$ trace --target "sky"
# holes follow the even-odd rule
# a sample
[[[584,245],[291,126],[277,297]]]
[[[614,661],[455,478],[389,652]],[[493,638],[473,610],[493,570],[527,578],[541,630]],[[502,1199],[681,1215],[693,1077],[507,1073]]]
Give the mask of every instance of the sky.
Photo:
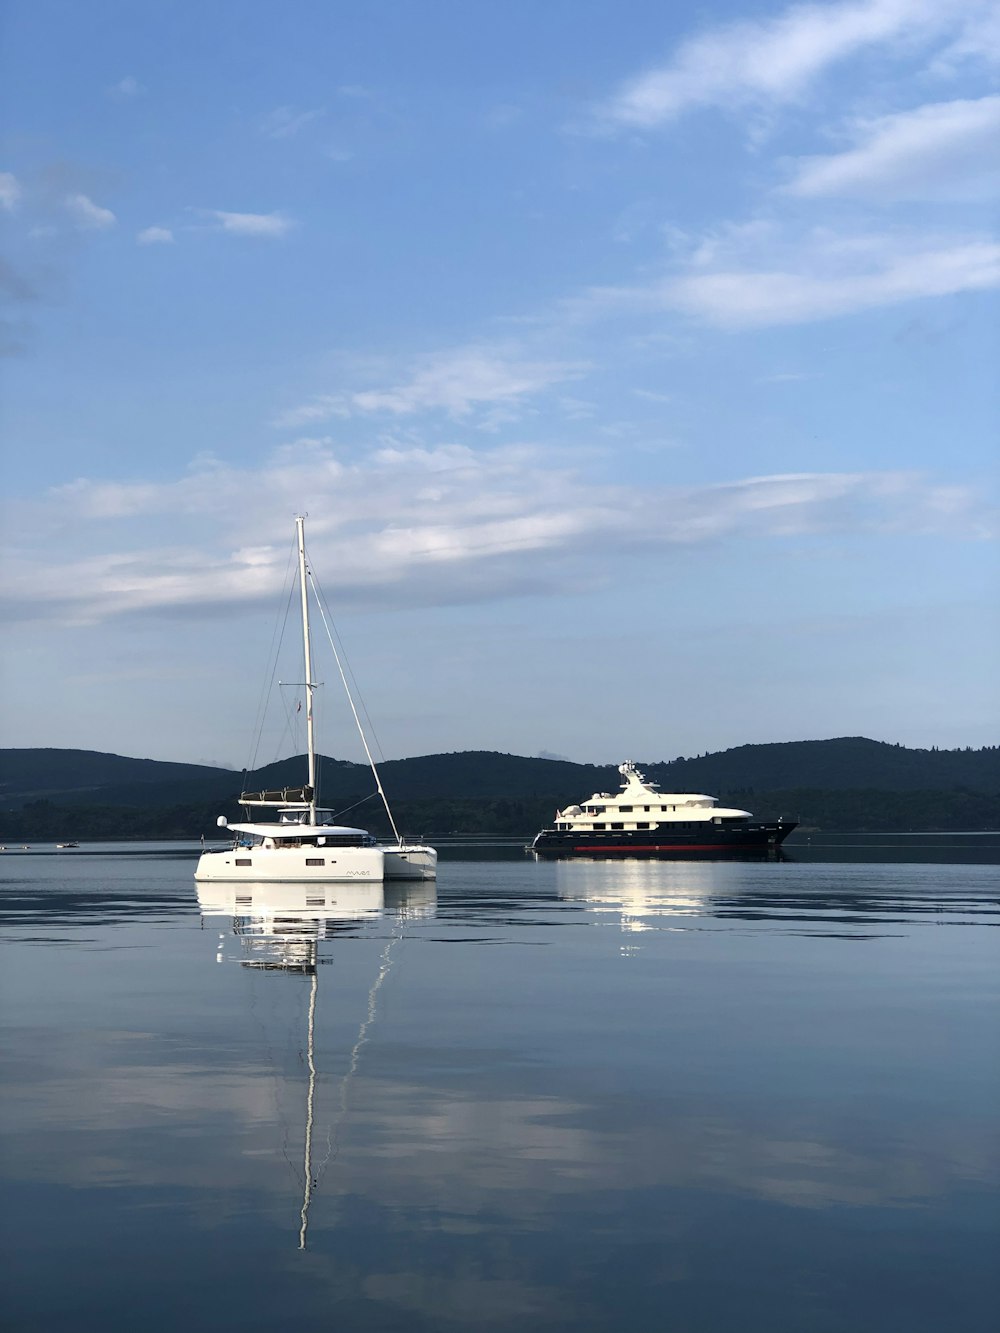
[[[1000,563],[997,552],[1000,12],[991,0],[849,0],[793,5],[745,0],[688,6],[633,0],[298,0],[280,7],[262,0],[8,0],[0,27],[0,259],[3,469],[3,745],[82,748],[240,768],[249,760],[299,512],[307,514],[307,546],[386,758],[477,748],[603,762],[668,759],[747,743],[858,735],[915,746],[977,746],[1000,741]],[[332,664],[318,664],[321,751],[361,758]],[[293,704],[303,668],[281,658],[278,716],[259,759],[301,748]]]

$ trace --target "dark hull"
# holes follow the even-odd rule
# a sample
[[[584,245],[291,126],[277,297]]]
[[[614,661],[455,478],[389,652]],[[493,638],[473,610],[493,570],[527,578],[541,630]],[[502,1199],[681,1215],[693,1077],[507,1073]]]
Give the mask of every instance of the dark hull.
[[[664,828],[652,830],[604,831],[600,832],[544,829],[536,837],[530,849],[539,855],[554,857],[624,857],[668,859],[725,855],[760,856],[776,853],[787,836],[796,826],[796,822],[783,820],[773,823],[752,823],[737,828],[711,825],[701,829],[675,832]]]

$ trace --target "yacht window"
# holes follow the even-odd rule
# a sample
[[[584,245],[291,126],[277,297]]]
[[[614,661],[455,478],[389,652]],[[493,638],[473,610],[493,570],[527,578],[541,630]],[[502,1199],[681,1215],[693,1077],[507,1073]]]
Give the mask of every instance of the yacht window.
[[[604,830],[605,826],[603,823],[595,823],[593,826],[594,830]]]
[[[613,829],[621,830],[624,829],[624,822],[612,822],[610,826],[612,830]]]
[[[623,813],[629,812],[629,813],[633,811],[633,807],[630,805],[619,805],[619,811]]]
[[[652,826],[647,822],[637,822],[636,827],[638,829],[647,829]]]
[[[308,857],[304,859],[307,866],[325,866],[325,859],[316,857]]]
[[[248,858],[236,858],[235,863],[238,866],[252,866],[252,860]]]

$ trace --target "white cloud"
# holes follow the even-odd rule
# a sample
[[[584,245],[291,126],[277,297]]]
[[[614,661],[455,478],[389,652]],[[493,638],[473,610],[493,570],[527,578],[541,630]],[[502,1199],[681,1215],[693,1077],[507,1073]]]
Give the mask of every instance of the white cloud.
[[[260,123],[261,132],[266,138],[274,140],[292,137],[308,124],[323,115],[322,108],[300,111],[288,106],[283,106],[277,108],[263,117]]]
[[[553,384],[576,378],[584,368],[574,363],[524,360],[497,355],[488,349],[470,348],[430,360],[415,373],[410,380],[394,388],[356,393],[351,398],[352,405],[362,411],[385,411],[399,415],[434,409],[442,409],[456,416],[467,415],[477,404],[507,402],[541,391]]]
[[[593,289],[569,306],[579,316],[592,319],[624,311],[679,311],[724,328],[737,329],[809,322],[918,299],[988,289],[1000,285],[1000,243],[986,237],[949,235],[933,236],[896,231],[879,234],[840,234],[821,228],[801,233],[765,220],[722,228],[693,247],[685,265],[679,260],[676,271],[642,286]]]
[[[298,441],[257,469],[208,462],[172,484],[79,481],[52,490],[42,504],[22,513],[20,550],[8,563],[8,615],[97,620],[128,612],[190,613],[270,599],[282,585],[290,543],[289,513],[310,508],[310,546],[319,567],[337,571],[336,598],[376,605],[417,601],[440,604],[497,598],[515,591],[559,595],[605,574],[606,553],[737,539],[768,539],[822,533],[942,533],[959,538],[988,535],[993,519],[975,488],[904,473],[803,474],[754,477],[702,487],[615,485],[580,474],[578,455],[521,445],[479,452],[453,444],[430,449],[390,443],[362,460],[343,462],[324,441]],[[241,504],[219,514],[218,494],[241,494]],[[69,538],[70,548],[60,559],[58,543]]]
[[[146,91],[134,76],[128,75],[123,78],[108,90],[112,96],[121,99],[131,99]]]
[[[1000,244],[986,241],[972,242],[899,254],[883,251],[865,262],[850,264],[834,262],[808,270],[719,271],[676,279],[663,288],[664,302],[713,323],[734,329],[796,323],[842,315],[916,299],[984,289],[1000,286]]]
[[[156,226],[150,226],[138,232],[136,239],[138,244],[142,245],[163,244],[173,243],[174,239],[173,232],[167,228]]]
[[[10,212],[14,211],[20,202],[22,191],[18,180],[12,173],[0,172],[0,209]]]
[[[514,404],[553,385],[577,378],[588,368],[581,363],[527,359],[509,350],[472,346],[425,358],[407,380],[395,386],[335,395],[322,395],[280,416],[277,425],[289,426],[358,413],[384,413],[400,416],[438,410],[462,419],[478,407]]]
[[[651,127],[662,124],[690,109],[709,106],[729,108],[787,102],[800,97],[812,81],[836,63],[870,48],[887,47],[890,54],[898,54],[905,44],[958,30],[985,9],[987,0],[849,0],[836,4],[795,4],[774,18],[736,22],[713,27],[682,43],[669,62],[628,81],[598,113],[603,120],[624,126]]]
[[[854,126],[855,147],[839,154],[799,159],[797,174],[785,189],[799,197],[852,196],[882,200],[919,200],[951,196],[992,198],[1000,181],[1000,95],[976,99],[930,104],[907,111],[861,122]]]
[[[84,193],[74,193],[66,196],[63,201],[65,207],[79,228],[87,230],[105,230],[115,225],[117,220],[113,212],[96,204]]]
[[[278,237],[287,233],[293,225],[292,221],[279,212],[265,214],[243,213],[215,210],[208,210],[209,215],[215,219],[222,231],[238,235],[262,237]]]

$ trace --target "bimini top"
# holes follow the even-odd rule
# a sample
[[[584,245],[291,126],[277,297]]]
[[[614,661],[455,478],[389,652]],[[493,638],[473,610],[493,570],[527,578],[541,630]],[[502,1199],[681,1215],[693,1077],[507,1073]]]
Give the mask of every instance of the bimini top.
[[[240,823],[231,823],[223,816],[219,816],[218,825],[234,832],[287,841],[315,843],[318,839],[342,842],[346,840],[369,839],[371,835],[365,830],[349,826],[343,826],[332,822],[332,810],[316,810],[316,823],[309,822],[309,808],[292,806],[277,810],[277,819]]]
[[[326,824],[311,824],[291,825],[284,823],[273,823],[256,822],[244,824],[233,823],[225,825],[231,831],[286,840],[307,840],[312,841],[318,838],[372,838],[368,831],[354,827]]]

